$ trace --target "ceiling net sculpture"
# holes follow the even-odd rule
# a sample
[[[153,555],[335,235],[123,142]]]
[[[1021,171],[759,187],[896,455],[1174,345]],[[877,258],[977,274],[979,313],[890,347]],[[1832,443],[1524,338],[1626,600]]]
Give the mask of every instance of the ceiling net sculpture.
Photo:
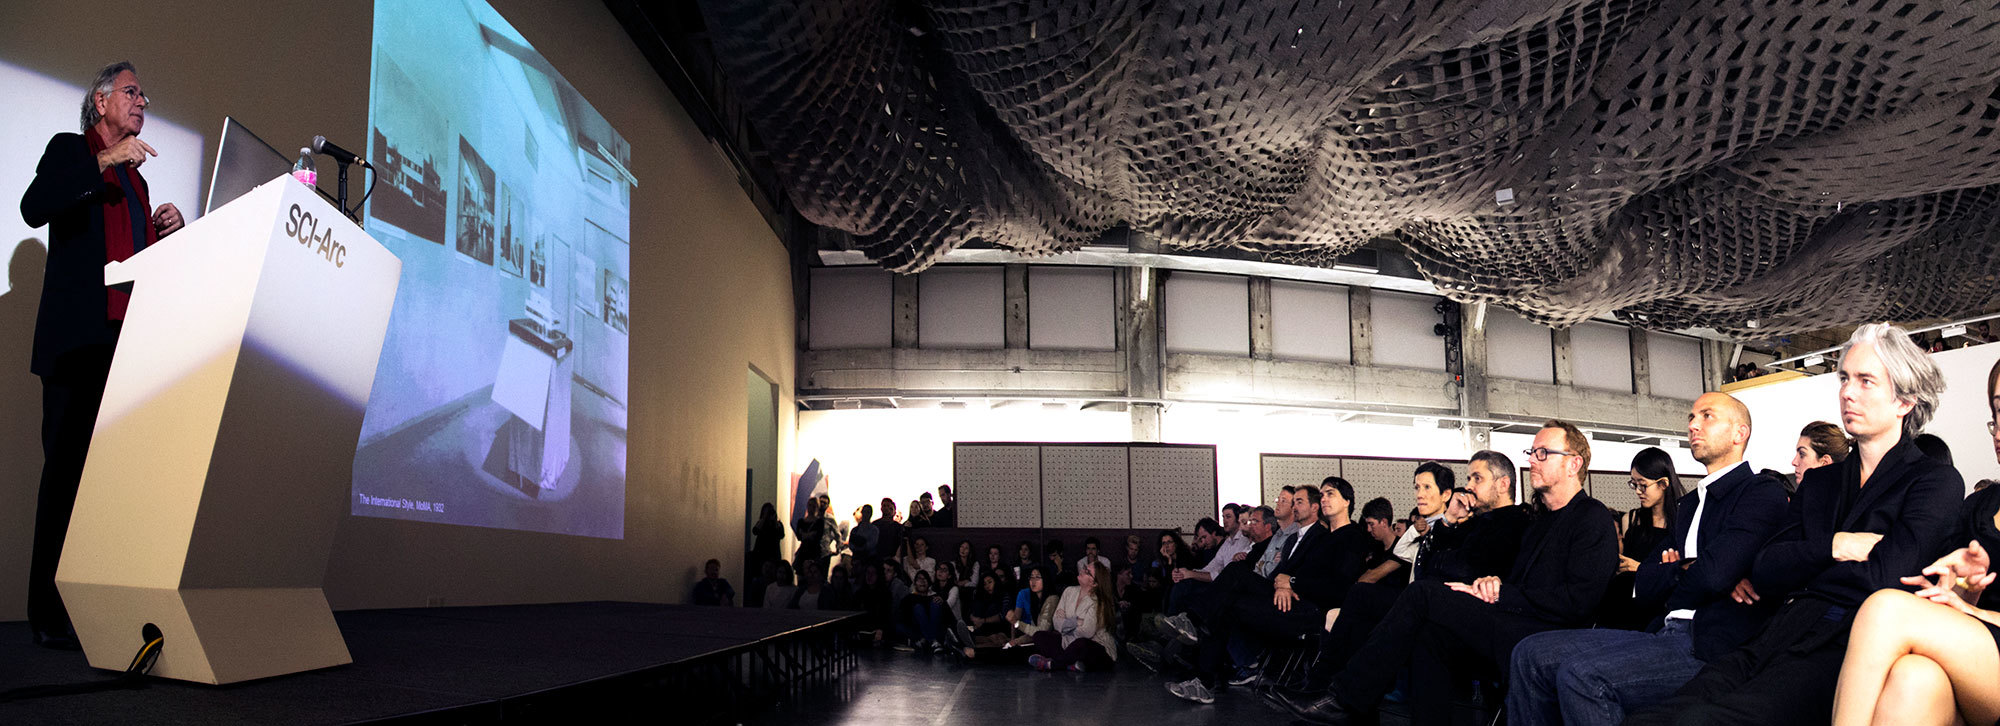
[[[1566,325],[1607,312],[1648,328],[1706,327],[1751,336],[1856,323],[1963,315],[1995,308],[2000,279],[2000,2],[1627,1],[1311,0],[924,2],[881,0],[704,1],[704,10],[723,69],[799,208],[812,222],[850,232],[868,256],[896,270],[919,270],[974,239],[1032,255],[1073,249],[1119,223],[1157,237],[1167,249],[1244,248],[1278,261],[1320,265],[1377,238],[1398,240],[1430,281],[1456,300],[1501,302],[1547,324]]]

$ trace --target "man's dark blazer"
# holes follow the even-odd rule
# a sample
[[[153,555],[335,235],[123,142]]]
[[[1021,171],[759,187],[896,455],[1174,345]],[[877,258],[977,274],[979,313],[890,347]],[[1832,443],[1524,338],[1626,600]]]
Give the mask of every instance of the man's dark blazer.
[[[1540,514],[1523,536],[1522,545],[1511,572],[1503,578],[1498,600],[1494,604],[1500,611],[1522,615],[1559,627],[1587,627],[1595,617],[1595,612],[1617,567],[1618,544],[1613,513],[1600,502],[1580,490],[1563,509]]]
[[[116,342],[107,322],[107,298],[103,272],[107,261],[102,205],[117,200],[122,191],[104,181],[84,135],[63,133],[51,138],[20,204],[24,221],[31,228],[49,225],[49,249],[31,360],[31,372],[45,377],[56,371],[59,358],[83,346]],[[144,196],[146,182],[136,172],[133,179]]]
[[[1511,572],[1525,532],[1534,519],[1525,505],[1511,505],[1475,515],[1452,529],[1450,536],[1435,538],[1422,578],[1452,582],[1470,582],[1484,576],[1506,576]]]
[[[1806,474],[1790,504],[1784,525],[1756,559],[1751,582],[1763,599],[1818,598],[1853,612],[1874,591],[1889,588],[1914,589],[1901,584],[1900,577],[1913,575],[1952,548],[1964,491],[1962,476],[1950,466],[1927,457],[1906,437],[1885,454],[1864,488],[1859,482],[1861,457],[1857,450],[1842,462],[1813,469]],[[1870,532],[1884,535],[1863,562],[1835,561],[1830,550],[1836,532]]]
[[[1695,611],[1692,624],[1693,655],[1705,662],[1736,648],[1754,636],[1777,603],[1776,599],[1755,605],[1739,604],[1730,596],[1738,582],[1748,576],[1757,555],[1779,530],[1789,506],[1783,484],[1774,478],[1752,472],[1747,463],[1739,462],[1716,481],[1677,502],[1673,528],[1654,550],[1642,560],[1635,578],[1635,601],[1668,612],[1685,609]],[[1682,550],[1698,508],[1703,517],[1696,535],[1696,557],[1667,565],[1660,562],[1661,554],[1669,549]],[[1657,631],[1664,621],[1657,617],[1651,630]]]
[[[1294,550],[1280,562],[1273,575],[1283,574],[1291,575],[1293,592],[1322,609],[1339,607],[1347,591],[1365,568],[1366,551],[1358,542],[1367,539],[1360,525],[1351,523],[1336,532],[1317,524],[1301,532],[1303,538]]]

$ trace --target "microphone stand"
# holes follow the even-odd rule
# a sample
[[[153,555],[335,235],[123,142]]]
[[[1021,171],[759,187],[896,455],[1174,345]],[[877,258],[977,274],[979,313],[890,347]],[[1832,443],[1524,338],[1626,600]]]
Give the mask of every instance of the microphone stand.
[[[347,204],[348,194],[348,170],[349,164],[343,161],[338,161],[337,175],[338,179],[338,187],[337,204],[339,209],[351,219],[355,219],[355,212],[349,209]]]

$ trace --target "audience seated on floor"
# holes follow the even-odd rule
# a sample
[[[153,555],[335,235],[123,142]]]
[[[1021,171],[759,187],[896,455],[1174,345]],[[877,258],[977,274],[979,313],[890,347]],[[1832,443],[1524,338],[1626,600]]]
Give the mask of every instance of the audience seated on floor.
[[[793,570],[789,563],[779,561],[774,563],[771,581],[765,589],[761,606],[767,609],[783,609],[791,606],[796,589],[793,583]]]
[[[1028,658],[1028,664],[1038,670],[1096,671],[1109,669],[1117,658],[1118,644],[1112,633],[1113,605],[1107,568],[1094,562],[1078,572],[1078,584],[1064,590],[1053,607],[1045,607],[1046,621],[1031,637],[1036,653]]]
[[[735,591],[725,578],[721,577],[721,562],[716,559],[709,559],[704,566],[704,578],[696,583],[693,587],[690,599],[692,604],[707,606],[735,606]]]

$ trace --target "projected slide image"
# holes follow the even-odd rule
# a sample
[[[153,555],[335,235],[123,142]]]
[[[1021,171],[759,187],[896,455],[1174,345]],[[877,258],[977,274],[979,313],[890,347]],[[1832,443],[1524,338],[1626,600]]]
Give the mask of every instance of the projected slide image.
[[[500,207],[502,215],[498,238],[498,255],[496,266],[504,272],[517,277],[523,277],[523,260],[524,248],[522,228],[526,221],[522,198],[509,186],[503,184]]]
[[[407,234],[442,245],[445,241],[447,195],[442,172],[449,157],[444,118],[399,67],[378,55],[377,108],[394,109],[373,119],[371,139],[371,162],[375,168],[377,186],[368,210],[370,218],[394,225]]]
[[[494,172],[461,136],[459,145],[460,155],[459,173],[460,183],[456,248],[458,252],[486,264],[491,264],[493,260],[494,226]]]
[[[351,512],[357,515],[610,538],[623,537],[626,474],[631,198],[635,186],[629,142],[485,0],[377,0],[374,32],[370,158],[397,162],[399,203],[371,204],[366,228],[403,260],[403,275],[356,455]]]

